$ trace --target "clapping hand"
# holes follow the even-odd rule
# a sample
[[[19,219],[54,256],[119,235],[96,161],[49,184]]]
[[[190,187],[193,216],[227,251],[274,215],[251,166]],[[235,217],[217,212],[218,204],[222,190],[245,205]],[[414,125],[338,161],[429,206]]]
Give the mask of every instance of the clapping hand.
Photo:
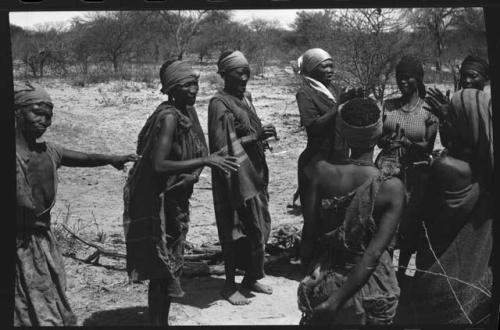
[[[168,188],[169,191],[175,188],[183,186],[187,186],[196,183],[198,180],[198,176],[197,176],[193,174],[188,174],[184,173],[186,174],[180,174],[179,176],[180,180],[178,181],[173,185]]]
[[[125,164],[129,162],[135,162],[142,156],[139,156],[135,154],[131,154],[127,155],[117,156],[112,156],[110,163],[113,167],[119,170],[124,170],[125,168]]]
[[[258,131],[256,135],[256,139],[260,141],[264,141],[272,137],[275,137],[277,141],[278,140],[279,140],[276,129],[273,124],[270,124],[262,126],[262,129]]]
[[[426,110],[430,112],[434,115],[441,121],[445,119],[449,112],[451,106],[450,95],[450,90],[447,90],[446,95],[436,88],[430,88],[427,92],[428,96],[425,99],[428,105],[423,107]]]
[[[405,147],[408,147],[412,145],[412,142],[405,136],[405,132],[403,128],[401,128],[400,124],[396,124],[396,128],[395,131],[388,135],[384,137],[384,142],[394,147],[401,145]]]
[[[347,89],[347,88],[342,91],[339,98],[339,104],[342,104],[354,98],[360,98],[364,96],[364,92],[362,88],[358,87],[359,88],[353,88]]]
[[[231,172],[236,172],[240,166],[237,162],[237,157],[225,155],[223,151],[219,151],[211,154],[205,158],[205,162],[207,166],[218,169],[222,171],[226,174],[228,174]]]

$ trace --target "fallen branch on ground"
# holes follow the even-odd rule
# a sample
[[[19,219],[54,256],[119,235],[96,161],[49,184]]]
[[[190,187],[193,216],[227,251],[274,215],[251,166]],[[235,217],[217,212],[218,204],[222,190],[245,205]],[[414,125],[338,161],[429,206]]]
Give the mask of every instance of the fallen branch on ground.
[[[102,247],[94,243],[88,241],[84,239],[75,233],[70,229],[63,223],[62,222],[62,227],[71,234],[72,237],[77,239],[83,243],[87,245],[96,249],[96,252],[95,252],[85,260],[85,262],[90,263],[98,263],[99,261],[99,257],[102,255],[114,258],[126,258],[126,254],[109,250]]]
[[[189,249],[190,254],[185,254],[184,259],[183,276],[190,277],[216,275],[224,275],[224,264],[213,264],[222,260],[222,251],[220,246],[211,245]],[[291,237],[287,230],[287,226],[277,228],[274,232],[272,243],[268,244],[266,251],[273,254],[265,257],[265,267],[287,260],[297,255],[295,237]],[[85,263],[90,264],[99,265],[99,260],[100,256],[110,257],[116,259],[126,259],[126,254],[108,249],[87,240],[78,235],[64,224],[60,225],[74,238],[86,245],[96,249],[90,256],[84,259],[80,259],[70,253],[68,256]],[[244,272],[237,272],[237,275],[242,275]],[[292,241],[288,241],[284,238],[288,239],[292,238]]]

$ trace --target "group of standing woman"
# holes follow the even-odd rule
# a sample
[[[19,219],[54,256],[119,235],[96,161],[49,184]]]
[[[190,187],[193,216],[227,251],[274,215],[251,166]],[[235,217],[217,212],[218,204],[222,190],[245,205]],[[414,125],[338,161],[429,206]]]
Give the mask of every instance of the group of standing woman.
[[[303,83],[296,96],[302,124],[306,130],[308,142],[298,161],[298,189],[305,218],[301,258],[305,278],[299,289],[299,307],[306,314],[302,323],[342,322],[350,319],[341,316],[343,310],[354,310],[360,323],[390,324],[395,318],[400,292],[392,264],[393,241],[400,250],[400,266],[406,267],[412,253],[417,252],[417,267],[442,273],[434,267],[446,265],[448,273],[487,291],[492,282],[488,272],[491,247],[491,189],[492,157],[491,106],[486,92],[470,92],[470,88],[483,89],[488,67],[476,57],[469,57],[462,66],[462,90],[450,100],[437,90],[425,91],[422,65],[413,57],[404,57],[396,68],[396,80],[402,96],[385,102],[382,111],[358,89],[341,92],[333,83],[333,59],[325,50],[314,48],[305,52],[298,61]],[[137,155],[105,155],[76,152],[54,144],[37,142],[51,123],[53,103],[41,86],[27,82],[15,85],[17,184],[17,237],[15,325],[74,325],[76,321],[65,295],[65,275],[61,257],[50,229],[50,209],[54,206],[57,178],[56,169],[60,166],[101,166],[110,164],[119,169],[129,161],[133,162],[124,190],[124,224],[127,254],[127,270],[131,281],[149,280],[148,303],[152,325],[167,325],[171,298],[184,296],[180,281],[185,243],[190,221],[189,200],[203,167],[208,166],[212,169],[212,187],[216,222],[224,260],[226,279],[221,295],[231,303],[237,305],[249,304],[243,290],[272,294],[272,288],[260,282],[264,275],[264,251],[271,227],[268,190],[269,174],[265,156],[266,140],[277,135],[274,125],[263,125],[253,105],[251,94],[245,90],[251,72],[248,61],[239,50],[221,53],[217,70],[224,81],[224,87],[211,98],[208,109],[208,145],[194,107],[199,87],[199,74],[186,62],[175,60],[165,62],[160,70],[161,90],[167,97],[148,118],[138,136]],[[450,301],[447,290],[443,278],[417,273],[413,287],[428,309]],[[431,318],[435,323],[450,320],[464,310],[467,320],[479,320],[484,313],[476,307],[486,299],[469,287],[451,283],[451,290],[459,295],[460,310],[451,309],[448,316]],[[330,251],[325,281],[314,280],[314,263],[326,259],[313,254]],[[438,129],[449,154],[429,162]],[[436,260],[432,260],[422,243],[422,222],[428,223]],[[429,200],[429,177],[445,171],[451,179],[447,182],[441,177],[433,183],[442,194]],[[464,220],[450,232],[442,222],[453,220],[458,211]],[[474,124],[469,141],[460,140],[458,132]],[[475,73],[484,78],[482,84],[468,85]],[[244,270],[242,284],[235,284],[236,269]],[[382,149],[377,159],[373,161],[373,149],[377,143]],[[427,298],[425,284],[433,288],[435,295]],[[331,214],[319,226],[314,218]],[[456,172],[463,181],[462,187],[452,175]],[[318,290],[324,293],[319,300],[312,297]],[[333,213],[319,212],[326,205]],[[318,248],[328,240],[327,249]],[[482,257],[473,257],[475,251]]]
[[[375,103],[352,92],[336,98],[331,82],[332,58],[321,48],[307,50],[299,60],[299,67],[303,76],[303,84],[296,96],[302,124],[306,129],[308,143],[298,162],[299,190],[304,220],[301,247],[301,259],[305,276],[299,287],[299,307],[303,313],[302,324],[360,323],[365,324],[388,324],[395,322],[407,324],[480,323],[488,319],[491,298],[492,198],[493,143],[490,93],[483,90],[488,79],[488,64],[479,57],[471,55],[462,62],[458,90],[451,98],[433,87],[427,92],[423,82],[424,72],[422,64],[413,56],[404,56],[396,67],[396,82],[400,92],[399,97],[386,100],[377,112]],[[398,186],[388,178],[399,180],[404,188],[400,193],[395,189],[390,192],[394,205],[381,207],[389,186]],[[405,276],[411,256],[416,252],[416,272],[414,277]],[[391,259],[385,258],[385,250],[392,256],[395,249],[399,250],[398,271],[394,271]],[[433,151],[438,130],[444,151]],[[358,182],[368,171],[365,166],[376,168],[374,176]],[[374,143],[382,150],[373,158]],[[382,176],[381,183],[374,185],[378,174]],[[403,195],[401,208],[396,201]],[[380,115],[380,132],[376,122]]]
[[[251,96],[246,90],[250,69],[247,59],[240,51],[229,51],[222,54],[218,63],[218,72],[224,81],[224,88],[212,97],[208,111],[208,146],[194,106],[199,86],[199,74],[186,62],[175,60],[165,61],[160,70],[161,90],[168,98],[150,115],[138,136],[136,155],[105,155],[76,152],[52,143],[37,141],[51,124],[53,103],[45,90],[34,82],[16,83],[14,87],[16,124],[17,188],[17,247],[14,320],[15,326],[50,325],[76,325],[76,319],[65,295],[66,277],[61,255],[50,228],[50,210],[54,204],[57,185],[57,169],[61,166],[101,166],[109,164],[122,170],[126,162],[134,162],[124,188],[124,225],[127,254],[127,271],[132,282],[149,280],[148,301],[151,325],[167,325],[171,298],[184,296],[180,281],[185,243],[190,221],[189,200],[202,169],[206,166],[211,167],[215,216],[225,264],[226,282],[221,294],[232,304],[241,305],[250,303],[243,290],[272,294],[272,288],[260,282],[264,275],[264,249],[270,233],[271,220],[268,208],[268,187],[269,177],[265,154],[266,140],[277,135],[274,125],[263,125],[254,108]],[[240,286],[235,283],[236,269],[244,270],[245,276]]]

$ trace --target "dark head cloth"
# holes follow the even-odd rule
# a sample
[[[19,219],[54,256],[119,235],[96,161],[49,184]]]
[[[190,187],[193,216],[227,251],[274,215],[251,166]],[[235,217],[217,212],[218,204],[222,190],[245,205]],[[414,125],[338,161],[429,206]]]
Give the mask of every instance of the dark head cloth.
[[[424,74],[423,67],[420,61],[414,57],[410,56],[404,56],[396,66],[396,76],[406,76],[414,78],[418,81],[422,82]]]
[[[418,93],[420,97],[424,98],[426,93],[425,89],[425,85],[423,84],[423,80],[424,72],[423,67],[420,61],[416,58],[412,56],[407,55],[402,58],[396,67],[396,78],[403,76],[405,76],[416,79],[417,83]]]
[[[460,72],[462,72],[466,70],[473,70],[477,72],[487,79],[488,79],[489,75],[488,73],[489,69],[489,66],[487,62],[481,58],[477,56],[473,55],[468,55],[463,61],[461,65]]]
[[[43,103],[47,104],[53,107],[52,101],[48,93],[39,85],[35,83],[28,81],[23,82],[14,82],[14,109],[34,104]]]
[[[178,60],[171,63],[165,70],[161,77],[162,87],[162,92],[167,93],[171,91],[175,87],[183,84],[194,79],[199,79],[199,74],[195,71],[192,68],[188,63],[183,61]]]
[[[247,68],[249,67],[249,63],[248,61],[242,52],[238,51],[235,51],[230,54],[219,61],[218,66],[218,71],[219,73],[223,73],[228,72],[234,69],[242,67]]]

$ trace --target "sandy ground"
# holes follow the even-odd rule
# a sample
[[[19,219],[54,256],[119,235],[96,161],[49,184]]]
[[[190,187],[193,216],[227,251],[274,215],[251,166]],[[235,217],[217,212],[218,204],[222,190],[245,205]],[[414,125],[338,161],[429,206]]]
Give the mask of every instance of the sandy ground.
[[[74,87],[64,81],[47,79],[42,82],[55,102],[53,124],[44,138],[74,150],[102,153],[134,153],[137,135],[148,116],[164,98],[157,88],[148,88],[145,83],[119,81],[82,87]],[[252,303],[247,306],[233,306],[221,299],[219,292],[223,285],[224,276],[217,276],[183,279],[183,286],[187,295],[173,302],[170,319],[172,325],[256,324],[263,325],[298,324],[301,316],[297,306],[298,265],[283,265],[269,271],[263,282],[275,288],[273,295],[256,294],[251,297]],[[270,142],[274,151],[266,153],[270,170],[270,209],[273,225],[292,224],[301,227],[302,216],[289,213],[286,207],[296,188],[296,161],[306,142],[305,133],[300,130],[295,95],[296,88],[291,68],[269,68],[266,78],[253,77],[247,88],[252,93],[256,110],[264,123],[274,123],[281,140]],[[66,220],[69,227],[85,238],[117,251],[125,251],[122,221],[122,190],[127,174],[108,166],[100,168],[60,168],[58,198],[51,215],[55,225]],[[90,265],[66,256],[65,261],[68,278],[68,297],[81,325],[147,325],[147,284],[129,284],[125,268],[125,261],[102,257],[98,265]],[[191,202],[191,225],[187,240],[195,246],[217,243],[217,237],[210,185],[210,170],[205,168],[195,189]],[[200,91],[196,105],[201,124],[206,133],[208,101],[220,83],[215,78],[215,67],[201,67]],[[84,259],[95,251],[71,241],[77,258]]]

